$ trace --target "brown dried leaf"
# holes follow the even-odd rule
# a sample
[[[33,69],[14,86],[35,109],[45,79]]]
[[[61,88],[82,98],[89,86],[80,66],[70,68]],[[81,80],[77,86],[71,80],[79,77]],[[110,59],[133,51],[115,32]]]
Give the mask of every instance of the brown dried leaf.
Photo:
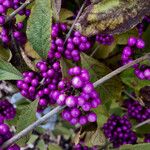
[[[114,34],[118,34],[126,31],[136,26],[142,19],[145,15],[150,13],[150,0],[144,1],[146,0],[103,0],[96,4],[91,4],[87,6],[79,19],[77,25],[76,23],[76,28],[78,28],[84,35],[89,36],[95,35],[101,32],[109,33]]]
[[[59,15],[61,8],[62,0],[52,0],[52,5],[53,13],[53,17],[57,20],[59,20]]]

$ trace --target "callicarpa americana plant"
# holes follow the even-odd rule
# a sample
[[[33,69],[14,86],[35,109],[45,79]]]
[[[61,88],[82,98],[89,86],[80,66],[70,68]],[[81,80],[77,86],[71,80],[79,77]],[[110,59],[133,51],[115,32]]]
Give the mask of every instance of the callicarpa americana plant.
[[[0,150],[53,150],[57,149],[68,150],[80,150],[125,149],[150,149],[150,62],[150,0],[145,1],[143,0],[84,0],[72,1],[56,0],[0,0],[0,81]]]

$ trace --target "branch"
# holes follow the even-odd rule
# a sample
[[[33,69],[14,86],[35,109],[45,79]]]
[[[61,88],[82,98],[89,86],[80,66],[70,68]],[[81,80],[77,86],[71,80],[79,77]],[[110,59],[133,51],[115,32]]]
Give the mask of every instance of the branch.
[[[100,45],[98,45],[91,54],[90,56],[93,57],[97,50],[98,50],[99,46]]]
[[[18,14],[18,12],[25,8],[26,6],[30,4],[33,0],[26,0],[25,3],[24,3],[18,8],[8,16],[6,18],[5,23],[6,23],[12,19],[12,18]]]
[[[1,148],[3,149],[9,146],[10,145],[11,145],[17,141],[21,138],[26,135],[31,131],[41,124],[46,121],[52,116],[57,113],[61,111],[64,107],[61,107],[59,106],[57,107],[45,115],[41,118],[37,120],[37,121],[30,125],[19,133],[17,135],[13,136],[14,137],[10,139],[3,144]]]
[[[50,112],[48,113],[44,116],[32,124],[16,135],[14,136],[3,144],[1,148],[5,148],[14,143],[24,136],[26,135],[31,131],[41,124],[47,120],[53,115],[60,112],[64,108],[67,106],[61,107],[59,106],[55,108]],[[132,62],[128,63],[128,64],[121,67],[112,72],[100,79],[94,83],[94,87],[96,87],[110,79],[116,75],[120,73],[126,69],[127,69],[135,64],[139,63],[140,62],[150,58],[150,53],[147,54],[137,59]]]
[[[150,58],[150,53],[146,54],[146,55],[139,58],[121,67],[112,72],[105,76],[100,79],[94,83],[94,87],[96,87],[110,79],[116,75],[127,69],[132,66],[140,62]]]
[[[141,105],[144,106],[145,106],[145,105],[142,100],[138,97],[139,98],[134,97],[133,95],[129,93],[125,90],[123,92],[130,98],[135,101],[137,101],[138,100]]]
[[[29,59],[22,47],[20,47],[20,49],[22,57],[26,63],[28,67],[32,69],[33,71],[37,71],[37,68],[36,68],[34,63]]]
[[[68,33],[67,32],[66,38],[64,44],[65,44],[67,40],[70,36],[70,34],[71,34],[74,27],[77,21],[80,16],[80,14],[81,14],[83,9],[85,5],[87,0],[85,0],[80,9],[71,27]]]
[[[146,124],[150,124],[150,119],[148,119],[138,124],[134,127],[135,129],[140,127]]]

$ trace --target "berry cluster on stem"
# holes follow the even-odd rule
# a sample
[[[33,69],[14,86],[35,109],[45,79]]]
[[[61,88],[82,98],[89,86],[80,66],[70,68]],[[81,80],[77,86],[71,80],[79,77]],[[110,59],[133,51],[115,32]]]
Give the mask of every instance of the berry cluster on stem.
[[[32,101],[36,99],[40,101],[39,102],[38,111],[42,111],[44,109],[49,105],[47,104],[55,104],[56,101],[51,96],[53,91],[56,90],[58,82],[60,81],[62,76],[61,74],[61,70],[59,61],[49,62],[49,63],[45,61],[41,61],[37,63],[36,66],[38,68],[39,72],[29,71],[31,72],[24,72],[23,75],[23,79],[18,81],[17,84],[18,88],[21,90],[21,94]]]
[[[84,125],[88,123],[89,122],[95,122],[97,119],[97,117],[95,113],[91,111],[93,107],[94,108],[97,108],[101,103],[101,99],[100,101],[99,95],[94,88],[93,84],[90,81],[90,76],[87,70],[85,69],[81,69],[80,67],[76,66],[74,67],[69,69],[68,73],[71,77],[71,79],[64,79],[58,83],[58,90],[53,93],[53,98],[56,99],[57,104],[61,106],[66,105],[65,109],[63,110],[62,115],[63,119],[67,120],[68,121],[73,125],[80,124],[80,125]]]
[[[11,36],[10,31],[12,32],[14,39],[15,39],[22,44],[24,44],[26,41],[26,36],[24,32],[23,34],[23,30],[24,26],[23,22],[17,22],[16,24],[16,20],[15,18],[6,24],[5,23],[6,17],[8,12],[8,8],[9,10],[10,8],[14,10],[15,10],[20,7],[21,4],[25,2],[25,0],[0,0],[0,25],[2,26],[2,30],[0,36],[1,39],[3,43],[8,45],[9,44],[11,40]],[[29,17],[30,13],[30,10],[25,8],[21,10],[17,13],[22,16],[22,15],[26,15],[24,16]]]
[[[0,100],[0,117],[4,119],[5,120],[10,120],[14,119],[14,118],[16,114],[16,109],[14,107],[8,100],[4,99],[2,100]]]
[[[111,45],[114,41],[114,39],[113,35],[109,34],[100,34],[96,35],[96,41],[100,44],[107,45]]]
[[[148,119],[150,119],[150,108],[147,108],[143,106],[137,101],[135,101],[131,99],[128,99],[124,101],[124,105],[123,105],[126,109],[127,107],[127,113],[128,117],[134,119],[138,122],[142,122]]]
[[[78,31],[72,32],[72,33],[68,39],[67,39],[66,43],[64,43],[66,34],[68,31],[67,25],[62,23],[55,23],[57,24],[53,24],[52,29],[52,36],[51,34],[52,39],[51,46],[48,56],[49,59],[55,59],[53,58],[59,59],[63,56],[68,59],[76,62],[80,60],[80,53],[82,52],[86,52],[90,49],[92,45],[92,41],[91,39],[84,36]]]
[[[6,101],[0,101],[0,112],[1,110],[0,115],[0,145],[1,145],[6,141],[13,137],[13,133],[11,131],[10,127],[6,124],[4,122],[5,120],[14,118],[14,110],[15,112],[14,107],[12,110],[12,107],[9,102],[5,100]],[[16,144],[12,145],[8,147],[4,149],[6,150],[20,150],[20,147]],[[2,150],[1,147],[0,150]]]
[[[138,48],[140,50],[144,48],[145,47],[145,43],[142,39],[133,37],[131,37],[128,39],[128,43],[127,46],[125,46],[122,53],[122,57],[121,57],[123,65],[124,65],[128,63],[133,61],[133,58],[132,58],[135,53],[135,49]],[[133,67],[134,68],[134,72],[137,77],[142,80],[150,80],[150,67],[146,65],[135,64]]]
[[[135,120],[139,123],[143,122],[149,119],[150,119],[150,108],[147,108],[143,106],[137,101],[130,99],[128,99],[124,101],[123,105],[127,110],[127,114],[126,112],[127,116],[131,119],[134,119]],[[145,142],[149,143],[150,141],[150,135],[148,134],[146,134],[145,137],[144,142]]]
[[[132,126],[130,122],[127,117],[127,116],[120,117],[118,116],[113,115],[106,121],[108,122],[104,124],[103,129],[105,135],[110,141],[111,142],[113,143],[113,147],[117,148],[124,144],[136,144],[137,138],[136,133],[132,131]]]

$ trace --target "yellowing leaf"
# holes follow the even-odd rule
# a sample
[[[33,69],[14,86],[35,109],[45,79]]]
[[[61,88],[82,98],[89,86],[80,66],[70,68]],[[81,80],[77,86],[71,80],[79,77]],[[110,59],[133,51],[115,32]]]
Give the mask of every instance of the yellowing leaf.
[[[80,30],[81,30],[82,34],[89,36],[95,35],[99,33],[106,32],[104,33],[118,34],[126,31],[136,26],[142,19],[146,14],[150,13],[150,0],[144,1],[146,0],[102,0],[97,3],[93,3],[86,7],[79,19],[77,25],[76,23],[76,28]]]
[[[40,59],[40,57],[37,53],[31,46],[29,42],[28,41],[25,45],[24,49],[26,54],[32,58],[36,59]]]

